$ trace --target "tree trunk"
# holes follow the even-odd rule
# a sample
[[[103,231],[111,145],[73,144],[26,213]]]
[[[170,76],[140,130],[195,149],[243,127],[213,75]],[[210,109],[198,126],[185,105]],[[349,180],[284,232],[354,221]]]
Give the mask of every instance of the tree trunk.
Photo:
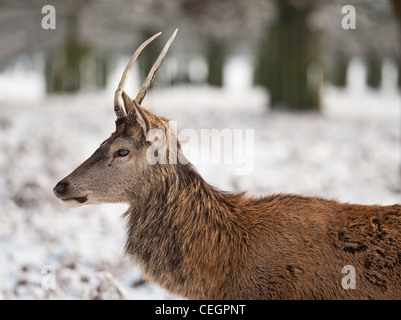
[[[268,30],[269,37],[263,41],[261,45],[255,75],[255,82],[267,88],[270,94],[270,101],[273,108],[281,107],[298,110],[319,110],[320,106],[320,85],[319,80],[320,60],[320,48],[319,33],[310,29],[307,24],[307,20],[311,7],[307,6],[300,9],[291,5],[289,0],[277,1],[279,12],[277,20]]]
[[[378,89],[380,85],[382,76],[381,71],[382,64],[381,63],[380,59],[379,59],[375,57],[372,57],[367,59],[367,82],[368,86],[374,89]]]
[[[213,38],[209,40],[207,51],[207,60],[208,70],[207,83],[210,85],[220,87],[223,85],[223,71],[225,54],[224,49],[224,44],[216,39]]]
[[[326,73],[326,80],[333,85],[337,87],[344,88],[345,88],[346,84],[347,76],[347,71],[349,60],[347,57],[342,54],[338,52],[337,52],[335,56],[331,58],[328,64],[328,69]]]
[[[398,21],[399,31],[399,35],[398,40],[400,44],[401,42],[401,1],[399,0],[392,0],[394,11],[396,18]],[[401,90],[401,54],[399,54],[398,58],[397,56],[398,72],[398,86]]]
[[[58,51],[51,53],[47,56],[45,69],[46,81],[46,88],[48,93],[61,92],[77,92],[81,87],[80,69],[82,60],[88,55],[89,49],[87,46],[80,44],[78,37],[78,10],[75,10],[67,16],[68,31],[65,38],[64,46]]]

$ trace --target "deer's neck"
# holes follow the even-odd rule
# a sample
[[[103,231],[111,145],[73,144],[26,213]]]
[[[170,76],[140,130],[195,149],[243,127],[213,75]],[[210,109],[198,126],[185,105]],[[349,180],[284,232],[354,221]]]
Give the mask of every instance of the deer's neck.
[[[245,205],[243,195],[230,194],[219,192],[212,188],[195,172],[189,164],[181,167],[171,178],[164,182],[164,187],[133,204],[128,215],[128,234],[126,246],[126,253],[142,266],[146,274],[153,280],[175,293],[194,298],[210,298],[209,290],[218,293],[229,273],[233,272],[230,261],[239,261],[242,250],[247,236],[243,227],[239,231],[237,227],[247,225],[247,221],[237,221],[246,219],[240,209]]]

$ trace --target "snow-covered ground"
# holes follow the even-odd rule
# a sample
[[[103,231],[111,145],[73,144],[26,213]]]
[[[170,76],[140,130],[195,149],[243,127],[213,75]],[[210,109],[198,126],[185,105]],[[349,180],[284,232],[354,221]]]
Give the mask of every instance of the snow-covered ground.
[[[141,282],[141,271],[131,264],[123,254],[124,236],[124,222],[121,217],[126,205],[102,205],[68,209],[62,206],[53,195],[52,189],[56,183],[87,158],[114,129],[113,96],[109,92],[93,93],[35,99],[31,102],[0,100],[0,299],[152,299],[175,298],[156,286]],[[144,105],[157,114],[176,120],[178,132],[190,128],[199,133],[204,129],[253,130],[253,149],[247,155],[251,170],[244,175],[236,175],[237,165],[207,163],[193,159],[206,181],[222,189],[237,191],[244,190],[256,195],[283,192],[299,193],[337,199],[341,201],[368,204],[389,204],[401,202],[400,98],[398,92],[381,96],[365,94],[353,98],[329,88],[324,92],[324,111],[322,115],[267,111],[266,106],[268,99],[261,90],[250,90],[245,94],[233,91],[221,91],[208,88],[181,88],[150,91]],[[364,109],[374,99],[379,99],[366,115]],[[184,144],[184,150],[190,150],[190,145]],[[204,141],[198,141],[200,151]]]

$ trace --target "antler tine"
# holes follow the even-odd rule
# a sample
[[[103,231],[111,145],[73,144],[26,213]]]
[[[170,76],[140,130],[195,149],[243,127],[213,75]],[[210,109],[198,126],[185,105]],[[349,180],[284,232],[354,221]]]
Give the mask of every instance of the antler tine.
[[[141,104],[159,68],[163,60],[166,55],[168,50],[176,35],[178,31],[178,29],[176,29],[166,44],[149,72],[135,100],[138,104]]]
[[[123,106],[122,93],[126,84],[128,77],[129,74],[135,62],[143,49],[151,42],[161,34],[161,31],[150,38],[140,45],[131,58],[124,71],[121,79],[118,86],[117,90],[115,91],[114,104],[114,110],[117,117],[118,118],[120,118],[126,116],[126,113]]]

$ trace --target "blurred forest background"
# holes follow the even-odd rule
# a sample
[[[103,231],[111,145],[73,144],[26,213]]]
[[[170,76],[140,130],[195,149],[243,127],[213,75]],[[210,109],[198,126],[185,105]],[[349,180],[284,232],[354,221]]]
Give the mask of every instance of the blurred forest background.
[[[268,91],[272,108],[307,109],[321,109],[322,87],[327,84],[342,88],[347,86],[347,73],[354,58],[361,58],[365,74],[364,85],[374,89],[397,84],[399,89],[401,81],[397,75],[401,69],[400,45],[401,13],[399,1],[258,0],[249,2],[237,0],[183,0],[109,1],[95,0],[54,2],[57,17],[55,30],[44,30],[40,22],[45,15],[40,9],[50,1],[2,1],[0,3],[0,38],[2,46],[0,54],[0,67],[3,73],[21,63],[25,69],[35,70],[41,73],[45,93],[73,92],[105,88],[110,82],[110,77],[120,56],[129,53],[141,42],[160,30],[168,34],[176,27],[180,29],[179,39],[169,55],[170,65],[161,70],[154,86],[172,86],[182,84],[198,85],[207,84],[218,87],[229,86],[234,81],[228,78],[229,68],[233,59],[241,57],[242,67],[246,70],[242,86],[261,86]],[[144,52],[139,62],[143,80],[163,43],[158,42]],[[340,10],[346,5],[355,5],[356,29],[344,29],[341,24],[347,13]],[[14,93],[3,89],[0,93],[4,96]]]
[[[178,34],[143,104],[156,114],[178,120],[178,129],[254,129],[254,151],[246,155],[253,164],[249,175],[235,175],[235,165],[203,163],[189,157],[206,180],[222,189],[233,191],[247,190],[254,195],[284,192],[326,197],[346,202],[388,204],[401,203],[401,0],[395,0],[139,0],[63,0],[0,0],[0,262],[0,299],[141,299],[177,298],[142,280],[141,272],[123,256],[124,224],[120,217],[125,205],[89,206],[71,210],[62,207],[52,193],[53,186],[90,155],[114,129],[113,95],[125,66],[138,45],[160,30],[164,34],[143,51],[129,78],[127,92],[134,96],[168,37],[178,28]],[[41,9],[50,4],[56,9],[56,29],[42,29],[42,20],[48,14]],[[51,270],[55,271],[56,287],[49,290],[43,282]],[[355,8],[355,28],[346,29],[343,25],[352,25],[352,12],[345,10],[350,5]]]

